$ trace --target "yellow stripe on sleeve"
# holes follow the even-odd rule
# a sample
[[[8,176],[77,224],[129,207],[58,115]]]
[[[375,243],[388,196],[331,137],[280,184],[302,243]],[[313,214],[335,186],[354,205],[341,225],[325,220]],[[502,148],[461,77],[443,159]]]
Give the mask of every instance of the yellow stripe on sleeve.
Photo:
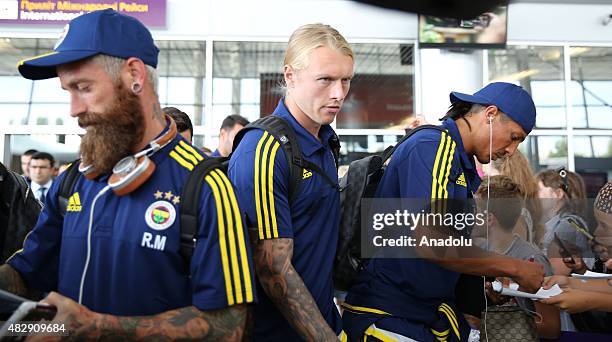
[[[223,181],[228,192],[228,196],[231,204],[232,212],[235,218],[236,235],[238,242],[238,246],[240,258],[240,262],[245,285],[246,295],[246,302],[253,302],[253,295],[250,271],[248,261],[248,255],[246,250],[246,246],[241,214],[238,206],[233,187],[227,177],[221,172],[215,169],[212,173],[216,173],[219,178]]]
[[[190,154],[184,150],[184,149],[177,145],[176,145],[174,149],[177,152],[186,160],[190,161],[194,166],[198,164],[200,162],[191,154]]]
[[[449,306],[444,303],[442,303],[439,308],[439,311],[443,312],[448,318],[452,328],[454,332],[459,339],[460,336],[460,332],[459,334],[457,319],[456,319],[454,311]]]
[[[446,132],[441,132],[441,136],[432,171],[432,177],[431,200],[432,205],[431,212],[436,213],[440,212],[440,208],[441,204],[439,200],[440,196],[438,195],[442,182],[440,178],[440,172],[437,170],[442,167],[441,159],[444,157],[446,149]]]
[[[179,145],[194,156],[198,161],[202,161],[204,159],[202,156],[195,148],[181,140],[179,141]]]
[[[446,133],[442,132],[441,138],[440,141],[436,155],[433,168],[432,171],[432,177],[431,196],[432,200],[437,198],[437,187],[439,182],[437,176],[437,170],[440,164],[440,158],[444,149],[445,141],[444,137]]]
[[[267,239],[272,238],[270,219],[270,215],[268,205],[267,176],[269,171],[268,154],[270,147],[271,143],[273,142],[274,138],[270,135],[267,140],[264,147],[262,154],[262,164],[263,168],[261,176],[262,187],[261,192],[262,209],[264,216],[263,220],[265,228],[265,235]]]
[[[261,155],[260,151],[263,144],[268,134],[265,130],[258,143],[256,150],[254,162],[254,194],[256,210],[256,214],[259,234],[259,239],[264,239],[264,235],[262,218],[260,198],[260,185],[260,169],[261,171],[260,163]]]
[[[275,209],[275,204],[273,188],[274,166],[276,153],[280,145],[278,142],[275,142],[272,149],[270,156],[268,171],[268,195],[270,206],[270,212],[272,225],[273,235],[274,238],[278,238],[278,230]]]
[[[16,255],[22,252],[23,252],[25,245],[26,241],[32,232],[34,230],[30,230],[26,235],[23,241],[22,246],[19,250],[15,251],[9,258],[7,258],[6,262],[7,262]]]
[[[439,337],[444,337],[448,336],[448,335],[450,331],[449,329],[445,330],[441,332],[438,331],[434,329],[430,329],[433,334]]]
[[[354,306],[345,302],[341,304],[342,307],[350,311],[358,313],[372,313],[382,315],[390,315],[390,314],[384,311],[378,309],[366,307],[358,306]]]
[[[454,157],[454,153],[456,145],[456,144],[449,136],[450,148],[448,161],[447,163],[446,172],[444,176],[444,182],[442,186],[444,190],[444,198],[447,199],[448,197],[448,187],[447,189],[450,173],[451,168],[452,170],[452,162]],[[444,213],[446,213],[446,206],[447,202],[448,201],[444,200],[443,205],[444,205],[443,212]]]
[[[194,169],[194,165],[188,162],[180,156],[177,152],[173,150],[174,151],[170,151],[169,156],[175,160],[182,166],[186,168],[190,171],[191,171]]]
[[[394,342],[398,341],[395,338],[388,336],[382,332],[376,329],[372,326],[370,326],[364,333],[365,336],[370,336],[374,337],[379,340],[385,342]]]
[[[210,175],[207,175],[204,180],[208,183],[212,190],[216,205],[218,227],[219,241],[223,272],[226,290],[228,305],[233,305],[235,303],[231,285],[231,280],[225,235],[225,231],[223,210],[222,206],[223,204],[219,189],[216,183]]]
[[[444,186],[445,182],[444,176],[448,167],[448,154],[449,154],[451,138],[445,133],[446,142],[442,162],[438,176],[439,183],[438,194],[438,198],[447,198],[447,190]]]
[[[228,193],[228,191],[223,183],[223,180],[219,177],[218,173],[213,171],[211,174],[213,178],[218,184],[223,202],[223,206],[226,220],[227,244],[229,245],[230,257],[230,262],[235,292],[236,304],[243,303],[243,298],[242,283],[240,275],[240,271],[237,253],[236,240],[234,229],[235,228],[233,215]]]

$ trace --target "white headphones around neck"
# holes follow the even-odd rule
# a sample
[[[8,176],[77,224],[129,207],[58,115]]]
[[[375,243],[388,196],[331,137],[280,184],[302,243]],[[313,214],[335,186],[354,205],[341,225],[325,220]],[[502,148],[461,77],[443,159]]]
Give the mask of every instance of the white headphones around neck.
[[[147,181],[155,170],[156,167],[154,163],[149,157],[161,149],[176,137],[177,133],[177,129],[176,124],[170,116],[166,115],[166,120],[169,124],[169,129],[160,137],[150,142],[148,148],[134,155],[123,158],[113,167],[113,173],[108,180],[108,184],[115,194],[119,196],[124,196],[135,190]],[[100,174],[94,169],[92,165],[87,165],[79,164],[79,170],[86,178],[91,180],[97,178]]]

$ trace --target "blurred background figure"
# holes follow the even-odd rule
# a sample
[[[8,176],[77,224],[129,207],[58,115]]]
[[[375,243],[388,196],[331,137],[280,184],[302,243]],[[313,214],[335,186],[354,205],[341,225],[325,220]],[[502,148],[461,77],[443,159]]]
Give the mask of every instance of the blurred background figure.
[[[237,114],[227,116],[223,121],[220,129],[219,142],[218,149],[213,152],[211,156],[219,157],[217,156],[227,157],[232,152],[233,142],[234,138],[239,131],[247,125],[249,124],[249,121],[245,118]]]
[[[66,171],[71,164],[72,163],[62,163],[58,168],[57,175],[56,177],[63,173],[65,171]]]
[[[520,185],[512,181],[510,177],[503,175],[496,175],[484,179],[475,195],[480,212],[487,210],[487,228],[490,233],[489,240],[480,237],[477,242],[481,247],[507,256],[539,263],[544,267],[546,276],[553,276],[553,270],[548,259],[538,248],[514,232],[518,224],[524,217],[521,212],[525,210],[524,200],[525,196]],[[532,316],[540,338],[557,338],[560,333],[560,314],[558,309],[551,305],[546,305],[539,302],[523,298],[516,298],[516,304],[522,308],[538,314],[540,319]],[[492,291],[490,282],[486,282],[486,290],[487,300],[497,305],[501,305],[507,302],[511,298],[498,295]],[[479,313],[483,311],[487,303],[484,298],[475,295],[471,304],[476,306]],[[475,230],[483,230],[486,226],[477,226]],[[482,232],[479,236],[485,236]]]
[[[556,274],[563,275],[570,275],[573,267],[568,268],[563,259],[568,258],[572,264],[581,257],[589,269],[595,264],[589,242],[593,239],[585,220],[586,192],[582,178],[576,173],[560,168],[556,170],[546,170],[537,174],[539,196],[541,200],[543,221],[545,225],[545,233],[541,242],[541,247],[550,259],[551,263]]]
[[[425,117],[422,115],[415,115],[408,118],[403,122],[404,126],[404,129],[407,135],[412,129],[422,125],[427,124]]]
[[[524,202],[524,206],[521,212],[521,217],[517,222],[513,232],[528,242],[538,244],[544,234],[543,225],[541,219],[541,207],[538,198],[538,184],[528,160],[518,149],[512,156],[497,159],[487,164],[482,165],[484,174],[492,177],[498,175],[508,176],[519,188],[523,197]]]
[[[15,172],[9,170],[0,162],[0,264],[5,263],[7,259],[17,251],[22,248],[25,237],[31,230],[37,222],[41,207],[40,203],[34,197],[23,177]]]
[[[31,188],[34,195],[38,200],[44,204],[48,191],[52,184],[55,170],[54,166],[55,162],[54,158],[51,154],[44,152],[38,152],[32,156],[29,165],[29,172],[31,179]]]
[[[182,111],[174,107],[163,107],[162,111],[172,117],[176,124],[178,132],[190,143],[192,143],[193,135],[193,126],[191,121],[188,115]]]
[[[30,183],[29,170],[29,163],[32,156],[33,155],[38,152],[37,150],[33,149],[29,149],[22,154],[20,158],[22,174],[26,180],[28,184]]]
[[[210,157],[211,155],[212,157],[213,151],[211,149],[205,146],[202,146],[201,149],[205,154],[206,155]]]

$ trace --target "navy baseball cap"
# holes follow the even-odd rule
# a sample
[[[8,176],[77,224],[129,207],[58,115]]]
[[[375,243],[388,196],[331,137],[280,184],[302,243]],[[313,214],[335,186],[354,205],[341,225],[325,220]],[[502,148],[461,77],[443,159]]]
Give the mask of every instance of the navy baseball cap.
[[[476,104],[487,105],[495,105],[523,128],[526,134],[529,134],[535,125],[536,115],[536,109],[533,101],[530,95],[521,87],[514,84],[503,82],[495,82],[489,84],[472,95],[455,92],[450,92],[450,101],[453,104],[459,101]]]
[[[140,59],[146,64],[156,68],[158,60],[159,49],[155,46],[150,32],[143,24],[133,17],[121,14],[111,9],[106,9],[87,13],[75,18],[66,25],[53,51],[18,62],[18,69],[23,77],[35,80],[57,77],[56,67],[65,64],[81,60],[99,54],[103,54],[116,57],[125,58],[135,57]]]

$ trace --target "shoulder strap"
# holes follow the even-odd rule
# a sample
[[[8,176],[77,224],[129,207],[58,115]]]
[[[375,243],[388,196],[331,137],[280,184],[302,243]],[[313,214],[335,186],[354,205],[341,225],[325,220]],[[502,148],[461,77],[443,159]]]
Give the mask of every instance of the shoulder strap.
[[[447,131],[440,126],[432,125],[422,125],[413,129],[403,136],[394,146],[390,146],[386,149],[384,151],[381,156],[383,164],[390,158],[395,151],[403,142],[407,140],[416,133],[422,130],[429,129],[434,129],[443,132]]]
[[[81,174],[78,169],[78,165],[80,164],[80,160],[77,159],[64,171],[66,174],[61,183],[59,187],[58,199],[60,212],[62,217],[65,215],[68,206],[69,198],[77,181]]]
[[[213,169],[224,169],[223,163],[229,157],[208,157],[201,162],[191,171],[183,188],[181,196],[180,217],[181,236],[180,239],[180,253],[183,257],[189,271],[189,265],[194,248],[199,225],[198,220],[200,197],[204,177],[210,173]]]
[[[339,189],[337,180],[331,179],[319,166],[304,159],[296,134],[290,123],[278,116],[270,115],[259,119],[249,124],[239,132],[234,140],[234,151],[248,130],[255,129],[260,129],[266,131],[273,136],[281,145],[284,151],[290,175],[289,188],[289,196],[291,202],[297,194],[299,187],[302,181],[304,168],[311,170],[318,174],[320,174],[327,183],[334,188]],[[339,137],[335,133],[328,141],[331,148],[337,167],[338,163],[340,148]]]
[[[285,155],[290,177],[289,182],[289,187],[288,192],[290,201],[293,201],[303,177],[302,170],[303,166],[303,157],[297,137],[292,127],[286,120],[274,115],[270,115],[250,123],[238,133],[234,141],[234,151],[241,139],[248,130],[259,129],[266,131],[273,136],[280,143]]]
[[[574,214],[570,214],[565,217],[571,226],[579,233],[583,235],[590,241],[594,239],[593,235],[589,232],[587,226],[584,222],[582,218]]]
[[[329,139],[328,142],[329,145],[335,160],[336,165],[336,169],[338,169],[339,165],[340,151],[341,146],[339,137],[338,136],[334,131],[333,134]]]

